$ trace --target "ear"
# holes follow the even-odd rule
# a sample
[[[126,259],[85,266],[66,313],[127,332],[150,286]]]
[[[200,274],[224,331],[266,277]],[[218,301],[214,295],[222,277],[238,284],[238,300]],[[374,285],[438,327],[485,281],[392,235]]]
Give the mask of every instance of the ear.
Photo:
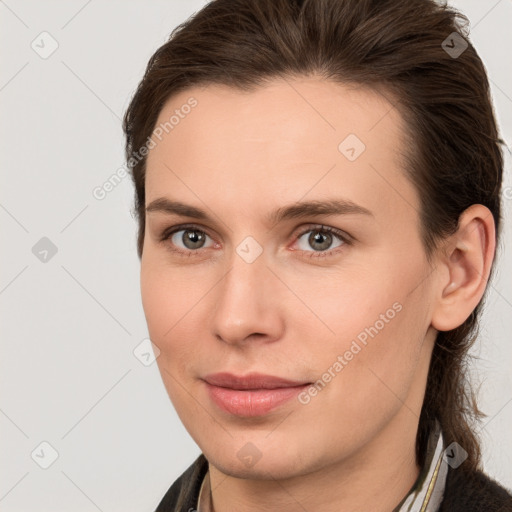
[[[495,253],[495,225],[493,216],[489,209],[482,205],[476,204],[466,209],[460,216],[458,230],[446,240],[445,249],[437,259],[439,280],[435,292],[435,304],[432,317],[432,326],[439,331],[447,331],[459,327],[469,316],[479,303],[485,291]]]

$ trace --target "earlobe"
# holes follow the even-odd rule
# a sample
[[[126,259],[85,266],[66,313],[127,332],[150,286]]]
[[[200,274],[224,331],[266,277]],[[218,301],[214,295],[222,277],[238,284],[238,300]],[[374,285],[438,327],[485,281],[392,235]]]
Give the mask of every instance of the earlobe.
[[[458,230],[445,241],[447,249],[443,255],[439,257],[438,266],[440,267],[438,288],[439,290],[432,316],[432,326],[439,331],[447,331],[459,327],[469,316],[479,303],[485,292],[495,251],[495,226],[493,217],[489,209],[482,205],[472,205],[460,215]]]

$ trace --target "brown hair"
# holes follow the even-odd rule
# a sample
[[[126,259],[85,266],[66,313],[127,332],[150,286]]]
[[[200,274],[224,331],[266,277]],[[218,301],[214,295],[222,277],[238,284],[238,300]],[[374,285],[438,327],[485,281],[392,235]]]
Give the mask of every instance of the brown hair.
[[[152,133],[163,105],[171,96],[193,86],[219,84],[250,91],[271,78],[316,75],[337,82],[365,85],[389,93],[410,129],[405,150],[405,173],[420,193],[420,218],[423,243],[429,260],[440,239],[456,231],[460,214],[473,203],[488,206],[494,217],[498,238],[501,224],[500,196],[503,160],[484,66],[464,31],[468,20],[457,11],[432,0],[214,0],[174,30],[169,39],[152,57],[125,115],[123,126],[126,137],[126,156],[135,185],[135,213],[138,220],[138,256],[142,256],[145,225],[145,156],[134,158]],[[438,334],[432,357],[417,436],[416,453],[418,464],[423,465],[427,439],[436,419],[440,422],[447,443],[458,442],[469,454],[463,467],[474,468],[480,466],[480,448],[473,424],[481,416],[466,375],[467,353],[477,334],[481,301],[466,321],[456,329]]]

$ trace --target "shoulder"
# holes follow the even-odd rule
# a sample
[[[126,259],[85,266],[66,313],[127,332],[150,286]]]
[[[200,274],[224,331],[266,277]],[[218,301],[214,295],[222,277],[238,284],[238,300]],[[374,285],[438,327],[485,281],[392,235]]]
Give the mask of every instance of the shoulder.
[[[482,472],[477,470],[468,471],[461,468],[455,469],[450,468],[448,472],[444,496],[439,512],[455,512],[459,510],[466,512],[512,512],[512,496],[508,490],[486,475]]]
[[[162,499],[155,512],[192,512],[196,506],[202,481],[208,469],[208,462],[202,453],[182,474],[172,485]]]

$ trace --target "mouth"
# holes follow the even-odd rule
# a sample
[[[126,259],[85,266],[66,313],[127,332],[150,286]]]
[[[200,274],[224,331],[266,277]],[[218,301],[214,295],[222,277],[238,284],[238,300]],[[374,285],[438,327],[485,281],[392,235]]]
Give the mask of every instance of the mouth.
[[[209,396],[213,403],[223,411],[236,416],[249,417],[262,416],[283,405],[312,384],[312,382],[291,380],[269,375],[253,373],[245,376],[238,376],[228,373],[210,374],[203,379],[206,385]]]

